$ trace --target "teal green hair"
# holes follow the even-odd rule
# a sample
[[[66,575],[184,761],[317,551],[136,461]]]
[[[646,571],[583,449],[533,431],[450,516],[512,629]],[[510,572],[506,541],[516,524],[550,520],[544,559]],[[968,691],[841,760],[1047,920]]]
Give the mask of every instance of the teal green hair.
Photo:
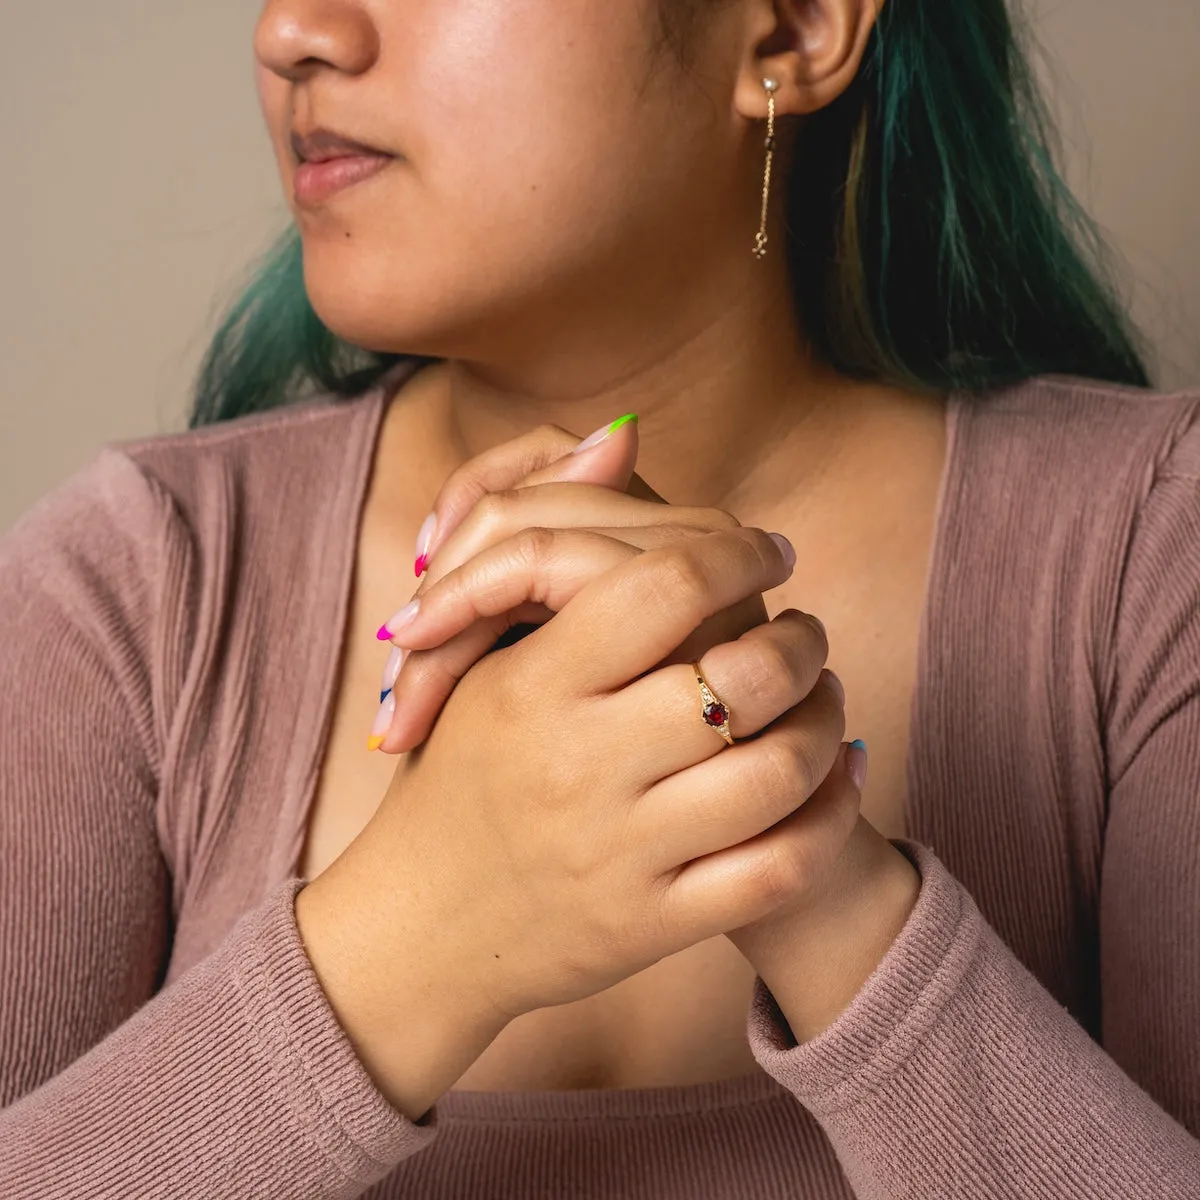
[[[1032,72],[1025,24],[1014,19],[1004,0],[885,0],[854,83],[832,104],[801,122],[787,198],[787,251],[804,332],[838,369],[852,376],[920,390],[977,392],[1044,374],[1065,374],[1149,387],[1144,344],[1120,301],[1110,250],[1061,177],[1057,136]],[[365,350],[337,338],[318,318],[306,297],[299,232],[292,223],[260,260],[222,321],[201,364],[189,425],[194,428],[321,393],[350,397],[367,390],[406,356]]]

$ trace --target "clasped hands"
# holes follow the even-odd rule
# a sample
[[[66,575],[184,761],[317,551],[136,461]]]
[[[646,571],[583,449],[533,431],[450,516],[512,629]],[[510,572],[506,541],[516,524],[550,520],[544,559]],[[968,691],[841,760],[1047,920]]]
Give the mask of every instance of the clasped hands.
[[[584,443],[559,427],[546,425],[471,459],[446,479],[419,540],[416,573],[424,576],[412,600],[384,624],[377,635],[401,650],[398,674],[384,681],[381,733],[370,741],[388,754],[414,750],[424,742],[459,681],[513,625],[543,625],[609,572],[643,554],[741,526],[733,516],[719,509],[671,506],[634,472],[638,449],[636,417],[605,428]],[[731,707],[730,728],[739,745],[727,749],[712,730],[712,753],[769,753],[779,784],[794,795],[794,811],[777,824],[776,907],[758,921],[724,932],[770,988],[799,1043],[819,1035],[844,1011],[897,937],[917,900],[921,879],[910,861],[860,814],[861,792],[845,765],[843,697],[823,666],[829,652],[824,628],[816,617],[789,608],[769,622],[761,592],[752,592],[704,620],[659,666],[700,661],[711,686]],[[774,534],[781,556],[780,582],[794,566],[794,550]],[[754,712],[773,706],[774,716],[754,721]],[[695,721],[701,727],[699,690],[695,690]]]

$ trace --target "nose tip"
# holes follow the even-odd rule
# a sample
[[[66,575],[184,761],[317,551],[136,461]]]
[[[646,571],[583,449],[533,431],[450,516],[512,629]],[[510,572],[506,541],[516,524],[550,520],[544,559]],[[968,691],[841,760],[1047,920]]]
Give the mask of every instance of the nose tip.
[[[362,73],[377,59],[379,35],[363,4],[314,4],[309,0],[266,0],[255,26],[252,41],[255,58],[263,68],[290,82],[302,82],[324,67],[352,74]]]

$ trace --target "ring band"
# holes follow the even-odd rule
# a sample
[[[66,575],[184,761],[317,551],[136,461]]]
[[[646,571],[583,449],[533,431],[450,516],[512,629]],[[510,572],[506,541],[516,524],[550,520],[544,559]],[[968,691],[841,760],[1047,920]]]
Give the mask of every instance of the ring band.
[[[735,743],[729,728],[729,718],[731,714],[729,707],[716,696],[705,679],[697,662],[692,662],[690,665],[695,675],[701,694],[701,715],[706,725],[718,731],[729,746]]]

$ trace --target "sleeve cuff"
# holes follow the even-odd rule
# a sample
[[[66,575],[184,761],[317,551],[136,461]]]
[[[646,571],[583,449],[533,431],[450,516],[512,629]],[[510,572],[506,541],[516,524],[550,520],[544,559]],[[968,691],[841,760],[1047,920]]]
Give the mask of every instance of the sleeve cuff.
[[[436,1137],[440,1125],[436,1105],[419,1125],[393,1107],[374,1084],[328,1002],[305,951],[295,919],[294,900],[304,881],[294,878],[277,887],[262,906],[244,920],[238,937],[241,952],[236,954],[237,983],[245,1001],[248,1026],[259,1034],[257,1049],[273,1073],[280,1093],[300,1126],[340,1172],[367,1187],[378,1180],[404,1159],[429,1145]]]
[[[956,992],[978,953],[983,919],[971,897],[929,848],[907,839],[892,839],[892,844],[911,860],[923,879],[917,901],[897,939],[845,1011],[825,1031],[802,1045],[797,1045],[780,1008],[760,976],[756,978],[747,1024],[748,1041],[756,1062],[820,1119],[853,1105],[883,1085],[900,1070],[929,1033]]]

